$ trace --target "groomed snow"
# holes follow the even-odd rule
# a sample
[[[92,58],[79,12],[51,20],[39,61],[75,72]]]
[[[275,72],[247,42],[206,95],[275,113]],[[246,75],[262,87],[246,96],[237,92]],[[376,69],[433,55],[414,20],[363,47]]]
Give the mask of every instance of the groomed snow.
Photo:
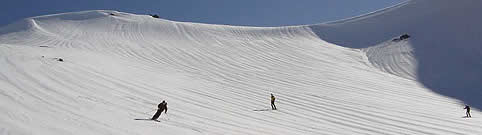
[[[403,31],[380,30],[388,34],[371,33],[373,37],[366,35],[361,39],[344,33],[356,25],[362,30],[376,25],[365,21],[393,23],[385,17],[397,12],[417,10],[422,11],[429,1],[437,5],[430,9],[446,11],[438,5],[449,0],[414,0],[364,16],[326,24],[280,27],[248,27],[178,22],[153,18],[149,16],[104,10],[88,11],[50,15],[28,18],[0,29],[0,135],[37,134],[53,135],[76,134],[81,135],[90,134],[142,135],[151,134],[271,134],[275,135],[312,134],[482,134],[482,114],[476,109],[480,104],[473,104],[472,118],[463,118],[465,99],[438,91],[421,78],[421,67],[430,54],[420,55],[420,43],[428,44],[427,36],[420,36],[419,26]],[[169,109],[168,114],[162,114],[158,122],[133,120],[152,117],[157,104],[163,100],[167,101]],[[482,30],[478,27],[466,36],[457,36],[457,41],[470,44],[466,46],[478,48],[475,42],[482,39],[467,37]],[[269,105],[269,93],[276,95],[278,111],[271,111]],[[405,32],[413,36],[409,39],[398,42],[390,41]],[[473,49],[467,56],[476,61],[481,57],[471,58],[482,51]],[[427,52],[438,55],[436,48]],[[474,69],[482,66],[472,65],[467,69]],[[463,75],[467,73],[459,68],[458,72]],[[462,0],[461,4],[467,4],[469,0]],[[460,52],[453,55],[463,58]],[[450,29],[456,31],[461,25]],[[481,18],[475,18],[476,24]],[[341,34],[345,37],[333,37]]]

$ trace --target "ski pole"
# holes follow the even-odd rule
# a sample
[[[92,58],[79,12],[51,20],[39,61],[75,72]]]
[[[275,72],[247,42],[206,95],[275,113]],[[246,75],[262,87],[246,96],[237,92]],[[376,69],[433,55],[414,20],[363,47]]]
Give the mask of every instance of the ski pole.
[[[169,120],[169,116],[166,112],[166,119]]]

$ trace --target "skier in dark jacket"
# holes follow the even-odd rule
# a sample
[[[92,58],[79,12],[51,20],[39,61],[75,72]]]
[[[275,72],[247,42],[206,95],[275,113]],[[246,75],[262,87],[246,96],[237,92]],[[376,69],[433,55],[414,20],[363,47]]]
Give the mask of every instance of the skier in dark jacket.
[[[468,110],[466,112],[466,116],[467,118],[471,117],[470,112],[470,108],[467,104],[464,109]]]
[[[274,103],[275,103],[275,99],[276,99],[272,93],[271,95],[271,104],[272,110],[276,110],[277,109]]]
[[[153,120],[157,120],[163,111],[167,114],[167,103],[163,100],[158,106],[157,112],[155,114],[151,119]]]

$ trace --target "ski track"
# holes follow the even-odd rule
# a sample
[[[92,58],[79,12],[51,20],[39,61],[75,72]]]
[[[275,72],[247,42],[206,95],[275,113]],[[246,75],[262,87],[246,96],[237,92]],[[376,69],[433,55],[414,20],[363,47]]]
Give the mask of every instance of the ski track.
[[[314,34],[308,26],[271,27],[266,28],[214,25],[176,22],[120,12],[99,10],[35,17],[24,20],[30,27],[26,30],[0,35],[0,96],[2,101],[0,108],[0,134],[190,134],[478,134],[482,133],[481,119],[477,118],[481,113],[474,109],[472,113],[475,118],[463,119],[464,109],[457,100],[442,96],[430,91],[417,82],[415,72],[416,64],[409,41],[394,43],[388,41],[372,47],[361,49],[346,48],[325,42]],[[167,100],[169,108],[168,114],[162,114],[159,123],[133,120],[151,117],[156,106],[162,100]],[[276,95],[278,110],[269,110],[269,93]],[[54,58],[63,58],[65,62],[59,62]],[[111,12],[118,15],[109,16]]]

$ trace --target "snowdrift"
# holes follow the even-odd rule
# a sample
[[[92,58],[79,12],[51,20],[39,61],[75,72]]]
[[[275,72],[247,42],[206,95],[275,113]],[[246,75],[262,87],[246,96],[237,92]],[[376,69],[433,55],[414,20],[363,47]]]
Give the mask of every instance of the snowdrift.
[[[462,105],[468,103],[475,107],[482,106],[478,103],[481,62],[477,61],[481,53],[478,36],[482,31],[478,25],[482,19],[477,16],[481,2],[473,0],[452,1],[444,0],[414,0],[366,15],[344,20],[323,24],[281,27],[247,27],[179,22],[114,11],[102,10],[57,14],[27,18],[0,29],[0,134],[204,134],[481,134],[482,130],[480,112],[474,108],[473,113],[474,118],[465,119]],[[163,100],[167,101],[170,112],[161,115],[160,122],[133,120],[149,118],[153,115],[156,105]],[[278,111],[269,110],[269,93],[276,95]],[[393,38],[406,33],[411,34],[411,38],[393,43]]]

